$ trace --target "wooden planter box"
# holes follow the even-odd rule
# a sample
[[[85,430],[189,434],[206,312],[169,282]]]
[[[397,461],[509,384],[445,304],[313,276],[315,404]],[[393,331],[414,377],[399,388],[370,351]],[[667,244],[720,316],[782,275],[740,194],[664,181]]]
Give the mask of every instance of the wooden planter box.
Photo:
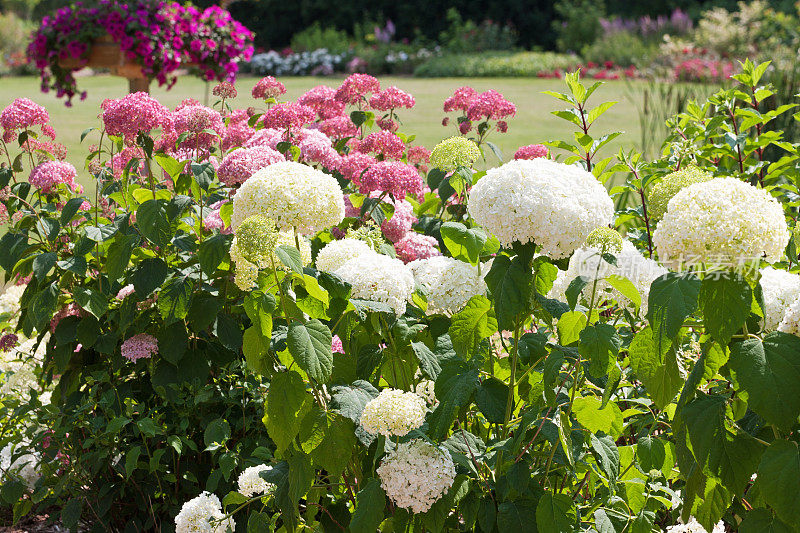
[[[135,92],[142,91],[149,92],[150,81],[144,74],[140,66],[127,58],[121,49],[119,43],[115,42],[110,35],[105,35],[95,41],[85,58],[69,58],[60,62],[60,66],[65,69],[74,70],[86,67],[97,68],[105,68],[110,70],[112,74],[126,78],[129,82],[129,92]]]

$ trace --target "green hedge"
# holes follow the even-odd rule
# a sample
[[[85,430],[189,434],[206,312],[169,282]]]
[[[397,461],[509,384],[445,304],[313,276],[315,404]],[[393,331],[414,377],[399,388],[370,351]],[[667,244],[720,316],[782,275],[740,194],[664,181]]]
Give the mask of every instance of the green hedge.
[[[559,54],[551,52],[519,52],[517,53],[491,53],[447,55],[432,58],[415,69],[414,76],[421,77],[517,77],[535,76],[542,71],[551,71],[557,68],[564,69],[573,67],[581,62],[580,58],[573,55]]]

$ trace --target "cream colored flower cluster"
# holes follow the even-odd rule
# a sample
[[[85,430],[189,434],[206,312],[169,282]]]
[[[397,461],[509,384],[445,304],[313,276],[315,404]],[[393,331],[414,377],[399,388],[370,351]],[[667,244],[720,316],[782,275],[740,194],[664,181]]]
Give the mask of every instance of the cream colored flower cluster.
[[[693,184],[681,190],[669,201],[666,213],[657,226],[652,238],[663,264],[691,261],[708,265],[720,265],[732,267],[764,258],[768,262],[773,263],[781,259],[790,235],[781,205],[767,192],[735,178],[716,178],[709,181]]]
[[[15,444],[10,442],[0,450],[0,484],[11,478],[22,480],[29,491],[33,491],[36,483],[41,476],[39,470],[40,458],[39,454],[35,452],[23,454],[12,460],[14,454],[18,448],[29,448],[31,443],[25,441]]]
[[[415,280],[424,290],[428,304],[426,315],[438,314],[452,315],[460,311],[471,297],[486,292],[486,285],[478,267],[450,257],[436,256],[431,258],[412,261],[407,266],[412,272]],[[484,275],[490,268],[486,265],[482,265],[482,271]]]
[[[405,443],[400,443],[394,450],[390,451],[376,470],[381,480],[381,486],[395,504],[414,513],[422,513],[428,511],[434,503],[447,493],[453,483],[456,476],[455,466],[448,452],[420,439],[416,439]]]
[[[680,524],[672,526],[668,526],[665,531],[668,533],[708,533],[702,525],[693,517],[685,524]],[[711,533],[725,533],[725,528],[724,523],[720,520],[714,527]]]
[[[274,490],[275,486],[263,479],[260,475],[261,472],[269,471],[273,467],[263,464],[246,468],[238,477],[238,492],[247,498],[251,498],[259,494],[265,494]]]
[[[271,268],[273,261],[277,268],[284,268],[282,264],[274,254],[266,255],[262,252],[256,256],[251,252],[246,254],[240,246],[238,237],[234,237],[230,251],[231,258],[235,265],[234,283],[241,289],[247,291],[257,286],[258,273],[260,269]],[[303,265],[309,265],[312,260],[311,243],[303,236],[299,236],[300,254]],[[294,234],[290,232],[279,232],[274,242],[272,250],[277,246],[284,245],[296,248],[296,243]],[[251,259],[257,259],[255,264]]]
[[[611,276],[618,276],[629,279],[641,297],[641,305],[638,316],[644,317],[648,309],[647,305],[651,283],[657,278],[667,273],[667,269],[650,259],[644,257],[629,240],[622,243],[622,251],[616,255],[617,265],[612,265],[603,260],[599,250],[592,248],[577,249],[570,259],[568,270],[560,271],[547,297],[566,302],[566,291],[572,281],[581,275],[589,281],[583,290],[581,296],[584,304],[589,306],[594,281],[598,280],[595,290],[595,306],[604,299],[613,298],[619,305],[636,313],[633,302],[613,287],[606,279]]]
[[[402,261],[374,252],[359,255],[349,260],[333,272],[351,285],[351,297],[358,299],[362,299],[389,304],[398,316],[405,313],[407,303],[414,291],[414,278],[411,272]]]
[[[449,138],[442,141],[435,146],[430,155],[430,166],[445,171],[453,171],[460,167],[471,168],[474,163],[481,157],[481,151],[475,142],[464,137],[459,136]]]
[[[764,331],[775,331],[781,323],[784,315],[790,307],[800,296],[800,277],[796,274],[770,267],[761,268],[761,277],[759,281],[761,288],[765,307],[764,312],[765,316],[763,325]]]
[[[426,401],[414,392],[406,392],[396,389],[387,388],[382,390],[378,396],[367,403],[361,416],[360,422],[365,431],[373,435],[378,434],[388,437],[395,436],[404,436],[411,430],[419,428],[424,422],[426,411]]]
[[[340,240],[334,240],[321,249],[316,258],[316,268],[321,271],[330,272],[334,272],[350,260],[365,254],[371,254],[376,252],[364,241],[356,238],[345,238]]]
[[[341,188],[334,177],[312,167],[295,162],[287,161],[270,165],[254,173],[238,190],[233,200],[232,226],[235,230],[248,217],[259,214],[275,221],[281,230],[288,231],[295,227],[299,233],[310,234],[338,224],[344,219],[344,203]]]
[[[471,190],[468,202],[468,211],[475,221],[507,245],[517,241],[524,243],[535,241],[543,254],[555,259],[567,257],[582,244],[588,235],[596,228],[610,224],[613,220],[614,208],[612,201],[603,185],[590,173],[577,166],[564,164],[541,158],[530,160],[515,160],[488,171]]]
[[[184,503],[179,514],[175,517],[176,533],[227,533],[228,530],[235,531],[235,522],[232,516],[223,520],[224,516],[219,498],[216,495],[204,492],[198,496]]]

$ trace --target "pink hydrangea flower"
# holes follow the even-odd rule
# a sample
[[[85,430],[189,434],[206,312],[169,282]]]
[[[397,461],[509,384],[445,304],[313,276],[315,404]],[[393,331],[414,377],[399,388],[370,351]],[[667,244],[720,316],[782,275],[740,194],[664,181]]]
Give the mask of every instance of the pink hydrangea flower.
[[[333,147],[330,138],[320,131],[315,129],[304,128],[300,130],[298,135],[294,142],[301,149],[301,156],[304,161],[312,163],[319,163],[328,168],[338,168],[341,157]]]
[[[27,98],[17,98],[0,113],[0,124],[4,131],[4,139],[8,142],[16,137],[16,131],[28,129],[36,125],[44,127],[49,121],[49,115],[46,109]]]
[[[144,151],[138,146],[127,146],[120,151],[113,154],[110,160],[111,170],[114,177],[119,179],[128,165],[134,158],[139,162],[129,169],[129,174],[134,178],[138,176],[144,176],[146,168],[145,157]]]
[[[267,76],[258,81],[252,90],[252,94],[253,98],[264,100],[271,98],[275,98],[286,93],[286,89],[284,85],[275,78],[271,76]]]
[[[431,151],[423,146],[410,146],[407,151],[407,158],[408,162],[415,165],[419,169],[424,172],[428,171],[427,163],[429,163]]]
[[[260,120],[265,128],[272,128],[285,130],[289,129],[298,128],[315,121],[316,115],[315,111],[311,107],[291,102],[274,105],[264,113]]]
[[[100,107],[103,109],[102,118],[107,134],[122,136],[127,143],[133,143],[139,133],[148,133],[152,130],[159,127],[165,128],[171,126],[171,115],[168,109],[148,94],[144,92],[136,92],[119,99],[105,100]]]
[[[548,154],[548,148],[541,144],[531,144],[519,148],[514,155],[513,159],[533,159],[542,157],[546,157]]]
[[[407,194],[417,195],[422,189],[423,181],[416,168],[405,163],[394,161],[381,161],[372,166],[356,181],[362,194],[368,194],[374,191],[384,191],[389,193],[395,198],[405,198]]]
[[[243,147],[248,148],[256,146],[267,146],[273,149],[276,149],[278,143],[283,141],[284,135],[285,132],[279,129],[271,128],[267,128],[256,131],[243,145]]]
[[[369,134],[356,145],[356,151],[364,153],[372,152],[389,159],[398,159],[402,158],[405,148],[405,144],[400,137],[389,131],[378,131]]]
[[[156,338],[148,334],[141,333],[127,339],[121,346],[121,352],[122,356],[133,362],[141,358],[149,358],[158,353],[158,344]]]
[[[335,99],[346,104],[355,104],[365,98],[367,94],[374,93],[380,91],[380,82],[374,77],[366,74],[354,73],[344,80],[340,87],[336,91]]]
[[[358,129],[356,126],[348,116],[344,115],[340,116],[329,118],[322,121],[319,126],[320,130],[331,138],[335,140],[341,139],[349,137],[353,137],[358,133]]]
[[[410,109],[414,107],[415,103],[414,97],[408,93],[394,86],[391,86],[386,89],[373,95],[370,99],[369,103],[372,108],[381,111],[389,111],[393,109],[403,108]]]
[[[335,99],[336,89],[324,85],[320,85],[311,89],[302,95],[297,99],[297,103],[303,105],[310,107],[315,110],[320,119],[327,119],[343,115],[345,106],[344,102],[339,101]]]
[[[123,300],[135,292],[134,285],[128,284],[120,289],[116,295],[116,299]]]
[[[368,168],[377,163],[376,159],[370,155],[358,152],[354,152],[342,157],[338,170],[345,178],[358,184],[362,175]]]
[[[208,231],[217,230],[221,233],[226,234],[232,233],[232,228],[226,225],[220,214],[221,207],[229,201],[227,200],[223,200],[210,205],[211,210],[209,214],[203,219],[204,229]]]
[[[175,134],[192,133],[180,146],[193,149],[207,148],[216,143],[224,131],[224,120],[218,111],[192,102],[187,105],[182,105],[178,107],[173,115]],[[212,130],[215,134],[205,132],[205,130]]]
[[[420,259],[425,259],[436,256],[443,255],[436,247],[438,243],[434,237],[421,234],[410,230],[403,238],[395,244],[395,250],[398,258],[405,263]]]
[[[51,333],[55,333],[57,327],[61,320],[69,316],[81,316],[82,312],[81,308],[75,303],[71,303],[61,309],[55,314],[51,320],[50,325],[50,329]]]
[[[217,173],[221,182],[230,187],[243,183],[255,172],[269,165],[286,160],[284,156],[275,150],[266,146],[257,146],[250,148],[243,148],[235,150],[224,157],[218,169]]]
[[[359,209],[354,207],[352,203],[348,194],[343,194],[343,198],[345,207],[345,218],[360,218],[361,214]]]
[[[35,167],[32,172],[29,179],[30,184],[44,193],[48,193],[53,192],[58,185],[62,184],[66,185],[69,189],[77,191],[80,188],[76,182],[77,172],[75,168],[72,164],[61,161],[48,161]]]
[[[391,218],[387,219],[381,224],[381,228],[384,235],[390,242],[395,243],[401,240],[410,231],[412,226],[417,219],[414,215],[413,210],[413,206],[405,200],[397,200],[393,202],[394,208],[394,212]]]
[[[222,150],[228,150],[234,147],[242,146],[248,139],[252,137],[256,130],[248,125],[249,116],[246,110],[239,109],[234,111],[226,118],[227,124],[222,140]]]
[[[343,354],[345,353],[343,347],[342,341],[338,335],[333,335],[332,340],[332,352],[335,353]]]
[[[467,118],[473,121],[479,121],[485,119],[499,120],[516,114],[516,106],[512,103],[504,98],[500,93],[494,90],[488,90],[475,96],[466,112]]]
[[[473,88],[466,86],[456,89],[453,96],[447,98],[444,102],[443,108],[445,112],[450,112],[460,110],[466,113],[478,92]]]
[[[234,98],[239,94],[232,83],[228,81],[222,81],[217,85],[213,88],[212,93],[215,96],[226,99],[230,98]]]

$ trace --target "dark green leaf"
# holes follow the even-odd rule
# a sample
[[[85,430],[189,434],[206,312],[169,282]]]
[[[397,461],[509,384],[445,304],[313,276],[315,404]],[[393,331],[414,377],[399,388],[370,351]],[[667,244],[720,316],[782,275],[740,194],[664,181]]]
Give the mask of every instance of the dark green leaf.
[[[172,228],[167,215],[167,203],[163,200],[151,200],[146,201],[139,206],[136,212],[136,226],[142,235],[154,244],[160,247],[164,247],[168,246],[172,238]]]
[[[709,276],[703,279],[699,295],[700,307],[704,317],[706,326],[710,334],[723,345],[728,343],[733,335],[742,327],[750,313],[752,301],[752,291],[746,280],[729,276]]]
[[[648,319],[651,325],[656,346],[664,353],[666,349],[678,335],[686,318],[692,315],[698,306],[698,298],[701,282],[693,273],[678,273],[670,272],[658,278],[652,283],[648,300]]]
[[[782,520],[795,527],[800,526],[800,482],[800,451],[796,442],[780,439],[772,442],[763,455],[758,470],[757,483],[765,500],[775,511]]]
[[[142,261],[133,273],[132,280],[137,295],[143,300],[163,284],[166,278],[168,271],[167,265],[161,258],[149,258]]]
[[[372,478],[366,482],[364,487],[356,496],[356,505],[350,525],[350,531],[353,533],[375,533],[383,519],[385,503],[385,494],[378,479]]]
[[[326,383],[330,377],[333,369],[332,340],[332,335],[329,329],[318,320],[314,319],[305,323],[293,322],[289,325],[287,340],[289,352],[298,364],[311,378],[320,383]]]

